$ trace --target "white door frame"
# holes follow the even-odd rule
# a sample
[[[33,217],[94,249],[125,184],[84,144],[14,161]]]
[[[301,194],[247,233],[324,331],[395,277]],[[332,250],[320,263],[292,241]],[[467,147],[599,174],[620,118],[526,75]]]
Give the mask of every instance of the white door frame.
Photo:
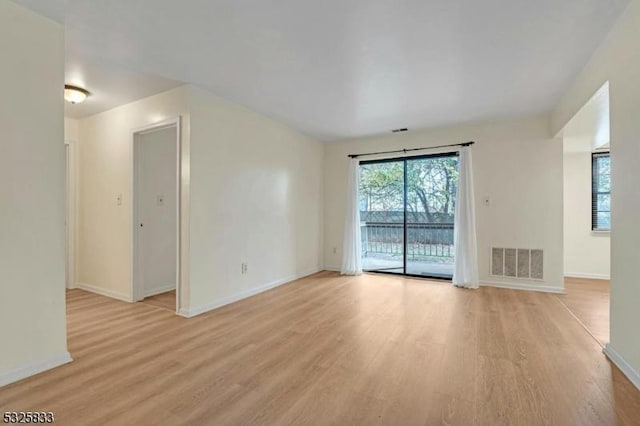
[[[138,175],[136,157],[137,159],[136,136],[167,128],[175,127],[176,133],[176,231],[176,312],[179,312],[181,305],[181,253],[182,249],[181,244],[181,185],[182,181],[181,176],[181,150],[182,146],[181,137],[181,117],[175,117],[143,127],[132,130],[131,135],[131,180],[130,184],[131,198],[131,219],[132,229],[131,252],[131,275],[132,279],[131,292],[131,300],[134,302],[144,299],[144,290],[140,280],[142,273],[139,261],[139,225],[137,203],[137,199],[138,189],[136,184]]]
[[[66,266],[65,287],[71,289],[76,287],[75,261],[76,247],[76,167],[77,163],[76,158],[76,142],[72,140],[65,140],[65,160],[66,164],[65,193],[65,219],[66,223],[65,232],[65,242],[66,246],[65,255]]]

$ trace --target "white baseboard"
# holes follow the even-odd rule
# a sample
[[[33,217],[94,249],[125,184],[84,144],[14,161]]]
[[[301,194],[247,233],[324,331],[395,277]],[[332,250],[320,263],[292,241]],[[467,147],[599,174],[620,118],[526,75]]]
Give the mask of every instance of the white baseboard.
[[[508,282],[494,281],[480,281],[480,286],[486,286],[519,290],[534,291],[550,293],[562,294],[566,293],[563,287],[559,287],[543,286],[535,284],[527,283]],[[341,268],[336,266],[326,265],[324,268],[324,270],[340,272]]]
[[[550,293],[562,294],[566,293],[563,287],[559,287],[543,286],[535,284],[527,283],[508,282],[494,281],[480,281],[480,286],[485,286],[519,290],[534,291]]]
[[[231,296],[223,298],[207,304],[188,309],[182,307],[179,311],[178,314],[184,317],[189,318],[193,317],[218,308],[269,290],[279,286],[316,273],[321,271],[321,268],[315,268],[313,269],[293,276],[278,280],[247,290],[241,292]]]
[[[52,357],[30,363],[13,370],[0,374],[0,387],[10,384],[37,374],[43,372],[70,362],[73,361],[68,351],[66,351]]]
[[[567,272],[563,275],[566,277],[571,278],[596,279],[605,280],[610,280],[610,275],[606,274],[596,274],[582,273]]]
[[[621,371],[631,382],[634,386],[640,390],[640,375],[619,353],[608,343],[603,350],[604,353],[611,362],[618,367]]]
[[[177,287],[175,283],[171,284],[168,284],[161,287],[155,288],[144,292],[144,297],[150,297],[155,295],[164,293],[169,291],[176,290]]]
[[[132,301],[130,295],[126,295],[118,292],[116,292],[91,285],[85,283],[77,282],[75,287],[77,288],[94,293],[112,298],[123,301],[131,303]]]

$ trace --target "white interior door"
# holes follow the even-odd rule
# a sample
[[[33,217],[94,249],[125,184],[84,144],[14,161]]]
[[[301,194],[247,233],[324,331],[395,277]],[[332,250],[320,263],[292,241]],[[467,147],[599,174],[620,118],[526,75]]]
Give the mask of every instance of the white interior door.
[[[176,231],[178,218],[177,170],[176,128],[173,126],[138,134],[136,144],[136,205],[138,224],[138,271],[137,276],[142,292],[139,296],[146,297],[176,289],[177,271],[177,256],[178,244]]]

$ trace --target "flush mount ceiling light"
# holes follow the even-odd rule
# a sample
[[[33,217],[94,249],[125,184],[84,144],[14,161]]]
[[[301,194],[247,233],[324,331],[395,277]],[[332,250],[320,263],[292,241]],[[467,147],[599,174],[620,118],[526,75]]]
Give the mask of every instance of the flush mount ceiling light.
[[[88,97],[90,93],[85,89],[76,86],[70,85],[65,85],[64,94],[64,99],[72,104],[77,104],[83,102]]]

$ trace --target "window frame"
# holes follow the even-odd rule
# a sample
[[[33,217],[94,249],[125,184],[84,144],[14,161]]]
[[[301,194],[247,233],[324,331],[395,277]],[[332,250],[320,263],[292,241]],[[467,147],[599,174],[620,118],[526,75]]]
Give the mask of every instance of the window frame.
[[[598,191],[599,176],[598,169],[598,158],[604,157],[608,157],[611,162],[610,151],[596,151],[591,153],[591,197],[592,201],[591,206],[591,232],[611,232],[611,225],[608,228],[598,227],[598,212],[609,212],[609,220],[611,223],[611,179],[609,182],[609,191]],[[599,210],[598,207],[598,195],[602,195],[609,195],[609,211]],[[609,176],[611,176],[611,172],[609,170]]]
[[[460,151],[455,151],[429,154],[413,155],[407,155],[400,157],[385,158],[359,161],[359,173],[361,167],[366,165],[386,163],[399,162],[403,163],[403,247],[403,260],[402,273],[391,272],[378,269],[364,269],[364,272],[382,274],[421,278],[433,280],[442,280],[451,282],[453,277],[445,276],[422,274],[413,274],[407,272],[407,250],[408,252],[407,239],[408,224],[407,217],[407,161],[438,158],[445,157],[457,157],[459,162]]]

